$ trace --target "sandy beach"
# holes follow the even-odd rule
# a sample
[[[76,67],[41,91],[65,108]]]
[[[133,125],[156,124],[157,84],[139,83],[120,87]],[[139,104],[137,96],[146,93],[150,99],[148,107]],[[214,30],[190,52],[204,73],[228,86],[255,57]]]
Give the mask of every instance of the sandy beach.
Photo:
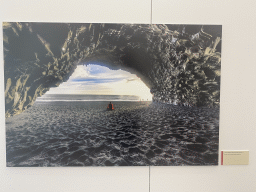
[[[88,101],[86,102],[37,102],[30,108],[21,114],[10,118],[6,119],[6,148],[7,166],[109,166],[169,166],[192,165],[218,165],[219,124],[219,110],[210,108],[193,108],[148,102],[126,101],[120,101],[114,102],[115,111],[106,111],[108,101]]]

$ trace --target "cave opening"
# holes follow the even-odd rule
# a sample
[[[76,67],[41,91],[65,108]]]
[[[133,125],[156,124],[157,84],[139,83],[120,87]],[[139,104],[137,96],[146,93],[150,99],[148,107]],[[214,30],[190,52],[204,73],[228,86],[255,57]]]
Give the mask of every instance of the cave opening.
[[[41,97],[37,97],[37,101],[41,101],[51,97],[51,95],[57,95],[61,98],[64,95],[85,95],[88,97],[90,95],[95,98],[104,100],[104,96],[109,96],[105,98],[111,99],[110,95],[114,99],[118,98],[121,100],[129,100],[152,101],[152,95],[150,92],[150,90],[138,75],[129,72],[129,70],[121,69],[111,69],[105,64],[91,62],[94,64],[82,64],[78,65],[72,74],[67,81],[62,83],[57,87],[53,87]],[[88,99],[93,99],[92,97]]]

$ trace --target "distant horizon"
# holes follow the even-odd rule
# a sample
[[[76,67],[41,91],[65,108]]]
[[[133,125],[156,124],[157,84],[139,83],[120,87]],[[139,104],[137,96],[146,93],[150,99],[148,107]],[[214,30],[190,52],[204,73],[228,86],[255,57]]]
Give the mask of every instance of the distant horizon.
[[[82,94],[46,94],[42,96],[37,98],[36,101],[71,101],[69,102],[78,101],[152,101],[152,98],[146,98],[146,99],[139,97],[141,96],[133,95],[100,95]]]
[[[75,93],[71,93],[69,94],[63,93],[45,93],[45,94],[41,96],[41,97],[45,95],[101,95],[116,96],[120,95],[125,96],[134,96],[141,97],[138,95],[129,95],[115,94],[81,94],[77,93],[79,94]]]

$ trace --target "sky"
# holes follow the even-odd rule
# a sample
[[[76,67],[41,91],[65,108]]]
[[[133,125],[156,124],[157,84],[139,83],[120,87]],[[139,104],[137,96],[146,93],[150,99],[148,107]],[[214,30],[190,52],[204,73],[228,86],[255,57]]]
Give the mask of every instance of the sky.
[[[102,95],[134,95],[138,96],[142,99],[147,100],[152,100],[152,95],[150,94],[150,90],[136,75],[120,69],[118,70],[112,70],[108,68],[98,65],[91,64],[87,65],[78,65],[76,69],[67,82],[64,82],[57,87],[52,88],[45,94],[79,94]]]

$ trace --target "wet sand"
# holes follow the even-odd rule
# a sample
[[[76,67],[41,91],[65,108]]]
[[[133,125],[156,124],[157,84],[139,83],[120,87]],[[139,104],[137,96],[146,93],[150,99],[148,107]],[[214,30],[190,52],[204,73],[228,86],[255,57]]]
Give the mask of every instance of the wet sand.
[[[219,110],[207,108],[192,108],[147,102],[128,102],[122,101],[114,102],[115,111],[106,111],[108,102],[92,101],[94,102],[37,102],[30,108],[21,114],[7,119],[6,122],[6,130],[7,166],[117,166],[169,166],[192,165],[218,165],[219,124]]]

